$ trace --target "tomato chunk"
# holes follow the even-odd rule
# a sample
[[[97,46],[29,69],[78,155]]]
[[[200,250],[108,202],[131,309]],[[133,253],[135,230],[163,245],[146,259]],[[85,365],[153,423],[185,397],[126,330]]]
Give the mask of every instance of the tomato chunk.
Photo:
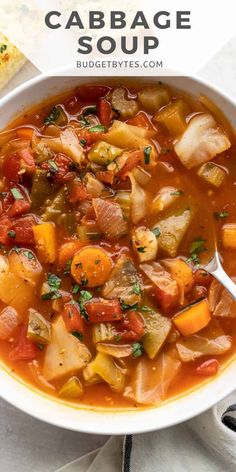
[[[144,322],[140,314],[133,310],[129,310],[126,314],[123,319],[119,324],[118,329],[119,335],[122,341],[135,341],[141,339],[144,334]]]
[[[72,203],[76,203],[80,201],[87,200],[89,196],[86,187],[82,182],[75,178],[70,187],[69,194],[69,201]]]
[[[8,243],[10,239],[8,235],[8,233],[12,228],[13,224],[11,220],[6,216],[2,216],[0,219],[0,243],[5,244],[7,244]]]
[[[110,88],[106,86],[94,85],[83,85],[78,88],[77,93],[77,97],[82,101],[86,101],[91,102],[96,101],[108,94],[110,90]]]
[[[99,132],[89,132],[89,130],[87,129],[81,129],[77,131],[77,135],[81,142],[81,145],[84,147],[90,146],[99,140],[102,139],[103,133]]]
[[[27,333],[27,326],[25,325],[21,328],[20,332],[17,345],[10,351],[9,356],[9,360],[12,361],[17,361],[32,360],[36,358],[40,351],[38,347],[35,344],[28,340],[26,335]]]
[[[98,110],[99,117],[101,124],[107,128],[110,126],[113,112],[112,111],[111,103],[109,102],[105,99],[101,98],[99,101]]]
[[[36,166],[33,154],[31,150],[29,149],[23,149],[18,152],[18,156],[20,160],[20,168],[25,170],[28,174],[32,174],[35,172]]]
[[[205,376],[212,376],[216,375],[219,370],[220,364],[219,366],[219,362],[215,359],[212,359],[205,361],[201,364],[198,366],[196,370],[197,374]]]
[[[148,129],[154,129],[154,128],[151,122],[147,116],[143,111],[140,111],[139,113],[132,118],[127,121],[127,124],[134,125],[132,126],[137,126]]]
[[[10,154],[4,159],[2,168],[2,172],[5,177],[9,180],[13,182],[19,182],[20,178],[19,172],[20,170],[20,162],[19,158],[17,154]]]
[[[3,209],[7,214],[10,218],[13,218],[28,211],[30,207],[31,202],[28,194],[26,190],[23,186],[19,184],[11,185],[10,189],[7,193],[3,200]]]
[[[84,305],[88,315],[90,323],[113,322],[121,320],[123,317],[119,300],[92,299],[94,300],[86,302]]]
[[[141,161],[142,157],[142,152],[139,150],[134,151],[128,152],[128,158],[125,164],[119,173],[119,178],[120,176],[121,180],[125,180],[127,178],[128,174],[132,169],[136,167],[139,162]]]
[[[14,241],[17,243],[30,244],[34,244],[34,241],[33,226],[37,224],[38,220],[36,216],[32,214],[24,216],[23,216],[14,220],[12,228],[15,232],[15,236]]]
[[[80,313],[79,305],[77,304],[73,301],[66,303],[62,312],[62,316],[66,326],[67,330],[72,333],[79,333],[83,334],[84,332],[84,321]]]
[[[194,281],[196,285],[200,285],[206,287],[207,289],[210,285],[212,281],[212,276],[208,272],[203,269],[197,269],[194,273]]]
[[[112,171],[107,170],[105,171],[98,171],[96,174],[96,176],[100,181],[111,185],[112,184],[114,179],[114,175]]]
[[[42,164],[41,168],[47,170],[51,175],[54,181],[58,183],[63,183],[68,181],[72,179],[75,175],[76,174],[72,171],[73,167],[73,161],[69,157],[65,156],[62,154],[58,154],[54,159],[50,160],[49,161]]]

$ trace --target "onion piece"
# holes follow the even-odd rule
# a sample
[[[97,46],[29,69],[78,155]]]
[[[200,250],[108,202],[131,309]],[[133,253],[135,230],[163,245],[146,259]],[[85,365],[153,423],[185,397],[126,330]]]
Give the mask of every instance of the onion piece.
[[[102,182],[101,182],[90,173],[87,173],[85,177],[86,184],[86,188],[89,195],[90,195],[94,198],[101,196],[102,193],[105,188],[105,187]]]
[[[9,267],[11,272],[17,275],[25,281],[28,281],[31,286],[36,286],[40,280],[43,270],[41,265],[34,253],[30,250],[26,249],[22,249],[19,251],[14,249],[9,252]]]
[[[40,143],[45,145],[55,152],[59,152],[63,153],[72,158],[73,161],[80,165],[84,159],[84,152],[82,147],[79,142],[79,140],[76,134],[72,128],[67,128],[60,132],[60,137],[51,138],[45,137],[41,139]]]
[[[132,170],[132,174],[137,182],[141,185],[144,186],[146,186],[149,182],[151,178],[151,174],[145,170],[140,166],[138,166]]]
[[[162,188],[161,188],[154,198],[151,204],[151,210],[153,213],[157,213],[162,211],[166,209],[173,203],[174,203],[181,193],[179,192],[177,188],[171,186],[167,186]]]
[[[8,306],[2,310],[0,314],[0,340],[8,340],[14,333],[16,329],[21,323],[21,319],[17,312],[13,307],[9,306]]]
[[[136,224],[140,222],[146,215],[147,211],[147,195],[145,191],[138,183],[132,174],[130,172],[129,176],[131,183],[132,187],[131,198],[131,218],[133,223]]]
[[[96,346],[97,351],[98,351],[116,358],[122,358],[130,356],[132,353],[132,349],[131,345],[118,345],[114,344],[98,343]]]
[[[225,151],[231,147],[230,141],[227,135],[218,127],[216,122],[210,114],[198,114],[191,119],[186,130],[174,146],[176,154],[177,154],[183,165],[190,169],[210,160],[219,154]]]
[[[101,230],[107,238],[112,239],[117,239],[127,233],[127,224],[124,219],[122,211],[120,205],[117,203],[106,200],[99,198],[95,198],[93,201],[93,205],[95,212],[98,224]]]
[[[56,390],[54,386],[48,382],[42,374],[39,366],[38,361],[34,360],[33,361],[28,363],[29,368],[32,375],[36,384],[41,388],[46,391],[50,393],[55,392],[55,390]]]

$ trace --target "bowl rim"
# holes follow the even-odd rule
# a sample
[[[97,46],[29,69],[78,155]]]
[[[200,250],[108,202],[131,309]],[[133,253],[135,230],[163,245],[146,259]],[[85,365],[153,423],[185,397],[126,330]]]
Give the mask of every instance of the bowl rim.
[[[188,420],[202,413],[213,406],[233,391],[236,386],[236,381],[231,383],[227,383],[221,391],[211,395],[206,401],[196,403],[193,411],[181,411],[178,418],[174,418],[170,415],[161,425],[154,422],[151,426],[146,420],[152,412],[160,409],[161,407],[142,409],[135,411],[134,419],[135,425],[131,421],[131,426],[129,426],[126,416],[131,414],[134,410],[122,410],[112,411],[112,423],[101,424],[101,421],[107,416],[111,416],[111,410],[106,408],[97,410],[83,408],[83,405],[76,409],[74,405],[67,404],[66,410],[72,409],[77,412],[82,412],[93,416],[94,420],[90,422],[74,422],[57,412],[54,415],[46,417],[42,409],[37,410],[32,403],[23,400],[22,395],[18,395],[17,391],[9,391],[9,386],[4,389],[4,385],[1,385],[0,396],[9,403],[31,416],[48,424],[78,432],[94,434],[109,435],[134,434],[149,432],[173,426]],[[44,74],[39,74],[15,88],[6,95],[0,99],[0,108],[10,102],[16,97],[29,89],[34,87],[43,82],[54,78],[53,76]],[[224,371],[229,369],[235,362],[236,356],[225,367],[223,371],[217,377],[212,379],[208,382],[204,382],[198,386],[182,395],[174,397],[163,405],[168,407],[177,402],[181,403],[181,400],[188,397],[195,392],[201,394],[202,389],[207,391],[207,385],[215,385],[223,375]],[[61,403],[58,400],[44,393],[40,393],[40,390],[29,385],[16,376],[12,376],[8,370],[3,367],[7,376],[10,377],[15,385],[21,383],[26,396],[29,391],[34,395],[44,399],[52,405],[57,405]],[[227,101],[236,109],[236,100],[232,99],[228,94],[206,80],[197,76],[182,76],[183,79],[189,79],[193,81],[198,85],[209,89],[214,93]],[[79,80],[86,81],[87,78],[91,84],[98,79],[107,82],[115,77],[83,76],[78,77]],[[126,420],[121,425],[117,426],[114,422],[118,415],[121,420]],[[154,77],[146,76],[141,76],[136,79],[150,81]],[[115,78],[124,80],[135,79],[133,76],[125,77],[121,75]],[[170,79],[173,75],[159,77],[162,79]],[[63,77],[57,74],[55,78],[59,79]],[[208,388],[213,394],[214,388]],[[34,104],[37,106],[37,99]],[[68,74],[66,78],[71,78]],[[142,416],[146,421],[142,421]],[[53,94],[49,95],[53,98]]]

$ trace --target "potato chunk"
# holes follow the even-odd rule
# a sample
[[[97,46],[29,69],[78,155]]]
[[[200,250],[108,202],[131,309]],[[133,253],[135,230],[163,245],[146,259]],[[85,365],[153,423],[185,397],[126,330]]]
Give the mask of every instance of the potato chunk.
[[[191,222],[192,218],[192,211],[189,209],[187,209],[180,214],[171,216],[156,223],[154,228],[159,228],[160,234],[158,240],[159,248],[161,249],[172,257],[175,257],[177,254],[178,248]]]
[[[140,263],[155,260],[157,255],[158,247],[158,241],[154,233],[148,229],[143,227],[135,229],[132,236],[132,241],[133,247],[138,257]]]

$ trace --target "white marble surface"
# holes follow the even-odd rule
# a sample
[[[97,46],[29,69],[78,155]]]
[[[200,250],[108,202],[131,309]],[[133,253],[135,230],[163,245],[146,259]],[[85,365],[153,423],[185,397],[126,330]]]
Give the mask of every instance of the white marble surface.
[[[0,472],[53,472],[58,468],[95,448],[99,447],[104,444],[106,438],[102,436],[88,435],[72,432],[50,426],[28,416],[9,405],[4,401],[0,399]],[[236,98],[236,37],[222,49],[202,70],[199,75],[216,85],[235,98]],[[34,67],[27,65],[8,85],[6,89],[0,93],[0,97],[23,81],[35,75],[37,71]]]

